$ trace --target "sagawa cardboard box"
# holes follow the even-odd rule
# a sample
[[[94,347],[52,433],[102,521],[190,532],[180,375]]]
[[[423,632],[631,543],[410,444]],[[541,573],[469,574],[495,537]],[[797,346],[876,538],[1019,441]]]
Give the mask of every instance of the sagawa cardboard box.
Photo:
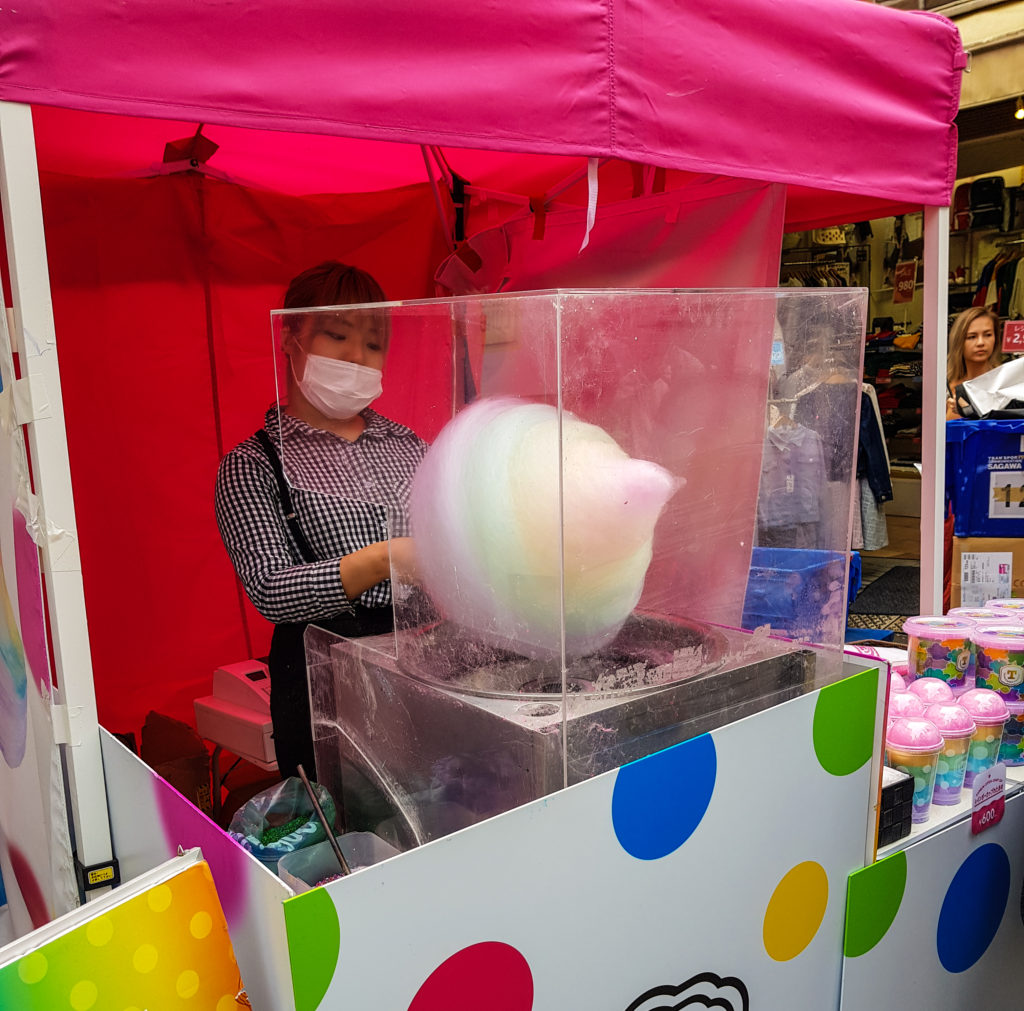
[[[1024,596],[1024,538],[954,537],[951,580],[951,606],[979,606],[989,599],[1013,596]]]

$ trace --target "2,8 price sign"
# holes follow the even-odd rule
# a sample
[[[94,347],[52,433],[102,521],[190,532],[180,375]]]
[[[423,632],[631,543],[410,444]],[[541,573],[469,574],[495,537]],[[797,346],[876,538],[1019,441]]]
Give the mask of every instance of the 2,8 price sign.
[[[977,834],[994,826],[1002,820],[1005,808],[1005,766],[1000,763],[979,773],[975,778],[973,788],[972,834]]]
[[[1024,353],[1024,321],[1008,321],[1004,323],[1002,339],[1002,351],[1005,353]]]

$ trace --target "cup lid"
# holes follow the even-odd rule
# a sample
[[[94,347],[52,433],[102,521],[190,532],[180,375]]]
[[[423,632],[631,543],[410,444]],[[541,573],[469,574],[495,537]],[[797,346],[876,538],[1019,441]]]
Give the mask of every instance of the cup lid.
[[[894,670],[890,670],[888,689],[890,693],[899,692],[904,692],[906,688],[906,682],[903,676]]]
[[[976,723],[994,723],[1006,720],[1009,716],[1010,712],[1005,701],[999,693],[986,688],[975,688],[966,692],[957,699],[958,703],[975,719]]]
[[[957,738],[969,736],[974,733],[976,726],[975,721],[967,710],[956,702],[940,702],[929,705],[925,711],[925,718],[934,724],[944,738]]]
[[[942,747],[943,739],[938,729],[928,720],[922,717],[901,717],[894,720],[887,729],[886,740],[887,746],[913,752],[925,753],[934,752]]]
[[[888,702],[888,711],[889,719],[893,719],[906,716],[911,717],[919,717],[924,715],[926,705],[919,697],[908,691],[895,691],[890,694]]]
[[[1024,625],[1013,626],[1008,624],[991,623],[975,627],[972,637],[974,641],[978,646],[1019,651],[1024,650]]]
[[[985,602],[985,607],[995,607],[1016,610],[1024,610],[1024,598],[993,598]]]
[[[916,679],[907,686],[907,691],[915,695],[926,704],[950,701],[954,698],[953,691],[945,681],[935,677],[925,676]]]
[[[954,617],[959,620],[969,620],[975,622],[981,621],[983,622],[992,619],[997,619],[1005,615],[1007,612],[991,607],[958,607],[950,609],[947,613],[947,617]]]
[[[935,639],[967,637],[975,627],[973,622],[958,617],[930,616],[915,616],[906,620],[902,627],[903,631],[909,635]]]

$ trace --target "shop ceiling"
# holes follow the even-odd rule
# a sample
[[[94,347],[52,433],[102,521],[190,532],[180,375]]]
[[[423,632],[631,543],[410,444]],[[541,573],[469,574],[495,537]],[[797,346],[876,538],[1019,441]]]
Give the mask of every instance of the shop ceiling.
[[[894,0],[886,5],[906,9],[921,9],[941,13],[955,22],[970,57],[969,72],[963,75],[960,110],[956,119],[959,135],[957,176],[961,178],[989,173],[1024,165],[1024,121],[1013,118],[1018,98],[1024,95],[1024,1],[964,0],[952,3],[935,0]]]

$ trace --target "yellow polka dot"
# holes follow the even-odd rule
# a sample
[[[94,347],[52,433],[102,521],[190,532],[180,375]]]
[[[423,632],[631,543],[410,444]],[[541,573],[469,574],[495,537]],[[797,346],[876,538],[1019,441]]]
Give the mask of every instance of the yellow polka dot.
[[[170,905],[173,897],[170,887],[166,885],[162,885],[150,890],[147,894],[147,901],[150,908],[155,912],[164,912]]]
[[[767,906],[763,924],[763,939],[766,953],[775,961],[787,961],[799,955],[813,940],[823,920],[828,900],[828,879],[824,868],[816,862],[807,861],[792,868],[777,885]]]
[[[153,945],[147,944],[143,944],[138,947],[133,955],[132,962],[135,969],[140,973],[147,973],[153,970],[157,963],[158,954],[156,949]]]
[[[176,985],[176,991],[179,997],[183,998],[190,998],[199,990],[199,976],[194,970],[185,970],[177,976]]]
[[[89,942],[94,946],[100,947],[105,945],[111,940],[114,930],[113,923],[110,917],[104,915],[88,922],[86,929],[86,935]]]
[[[212,928],[212,918],[206,911],[200,911],[193,915],[190,922],[190,933],[197,939],[202,939],[208,936]]]
[[[87,1011],[95,1005],[98,995],[97,987],[92,981],[82,980],[75,984],[70,993],[69,1002],[74,1011]]]
[[[239,1006],[235,1000],[235,996],[226,994],[221,997],[216,1004],[215,1011],[237,1011]]]
[[[123,1011],[140,1011],[140,1010],[137,1006],[133,1005],[123,1009]]]
[[[27,955],[21,959],[18,965],[18,974],[23,983],[30,985],[39,982],[46,974],[48,970],[48,962],[46,956],[41,952],[37,951]]]

